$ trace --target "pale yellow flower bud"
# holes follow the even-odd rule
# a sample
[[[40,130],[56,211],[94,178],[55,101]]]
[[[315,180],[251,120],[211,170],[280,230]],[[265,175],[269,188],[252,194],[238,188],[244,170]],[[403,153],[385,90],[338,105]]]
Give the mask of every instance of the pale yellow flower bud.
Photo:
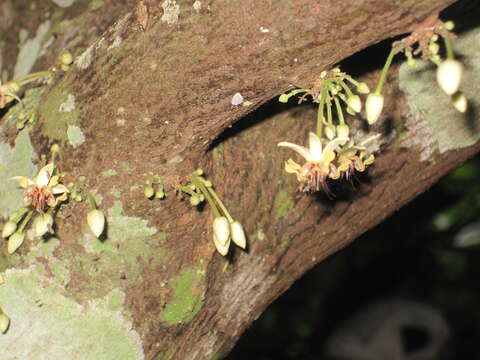
[[[335,136],[336,131],[335,130],[335,126],[330,124],[326,125],[326,126],[324,130],[325,134],[325,136],[330,140],[331,140],[336,137]]]
[[[90,228],[93,233],[97,238],[103,233],[105,225],[105,217],[102,211],[101,211],[97,209],[92,209],[87,215],[87,222]]]
[[[348,125],[344,124],[339,124],[341,125],[337,125],[336,132],[337,130],[337,135],[339,138],[344,137],[348,138],[349,136],[349,129]]]
[[[0,314],[0,332],[2,333],[6,333],[9,327],[10,321],[9,317],[5,314],[2,311]]]
[[[357,92],[362,94],[366,94],[370,93],[370,90],[367,84],[363,82],[359,82],[357,86]]]
[[[384,102],[384,98],[381,94],[371,93],[367,98],[365,107],[366,112],[367,120],[369,124],[372,124],[376,122],[380,116],[383,109]]]
[[[447,59],[440,64],[437,69],[436,75],[437,81],[442,90],[448,95],[452,95],[458,91],[462,77],[463,73],[463,68],[462,64],[458,61],[451,59]]]
[[[51,231],[53,223],[53,218],[49,213],[45,213],[37,216],[34,221],[33,225],[35,233],[35,237],[41,237],[47,233],[47,232]]]
[[[245,250],[246,247],[246,237],[244,232],[243,227],[240,222],[236,221],[235,221],[231,224],[232,238],[233,242],[238,246]]]
[[[230,239],[230,224],[226,217],[222,216],[220,217],[216,217],[214,220],[213,225],[213,229],[214,235],[220,243],[224,245],[228,243]]]
[[[8,240],[8,244],[7,249],[9,254],[13,254],[22,244],[24,242],[25,234],[23,231],[17,231],[13,235],[12,234]]]
[[[358,113],[359,112],[361,111],[362,105],[360,97],[357,95],[353,95],[347,98],[347,105],[353,110]]]
[[[4,224],[2,232],[2,237],[5,238],[9,237],[11,235],[15,232],[17,228],[17,224],[15,222],[11,221],[8,221]]]
[[[457,110],[462,113],[465,113],[467,109],[468,105],[467,100],[464,94],[460,92],[458,92],[452,96],[452,103]]]

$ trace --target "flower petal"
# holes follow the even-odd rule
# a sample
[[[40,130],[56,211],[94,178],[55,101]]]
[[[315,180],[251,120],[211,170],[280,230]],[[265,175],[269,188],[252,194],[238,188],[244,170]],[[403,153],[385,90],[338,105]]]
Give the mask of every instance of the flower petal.
[[[54,166],[52,162],[43,167],[39,172],[35,180],[36,183],[39,188],[44,187],[48,185],[51,175],[52,175]]]
[[[59,194],[68,193],[69,191],[67,187],[65,185],[61,184],[56,184],[51,190],[53,194]]]
[[[335,138],[332,140],[325,146],[324,153],[336,151],[334,150],[340,145],[342,145],[346,143],[349,139],[348,137],[337,137],[339,138]]]
[[[222,256],[226,256],[228,252],[230,244],[230,239],[228,239],[227,243],[223,244],[223,243],[219,241],[215,233],[214,232],[213,238],[215,246],[217,250]]]
[[[16,176],[11,178],[12,180],[16,180],[18,181],[20,186],[25,189],[30,186],[35,184],[31,179],[21,176]]]
[[[285,162],[285,171],[288,173],[293,173],[298,174],[302,168],[303,167],[291,159],[290,159]]]
[[[311,159],[313,161],[320,161],[322,158],[322,146],[320,138],[314,133],[313,132],[309,132],[309,147]]]
[[[295,151],[308,161],[312,160],[311,159],[310,150],[302,146],[288,142],[281,142],[277,144],[279,145],[277,146],[285,147],[289,148]]]

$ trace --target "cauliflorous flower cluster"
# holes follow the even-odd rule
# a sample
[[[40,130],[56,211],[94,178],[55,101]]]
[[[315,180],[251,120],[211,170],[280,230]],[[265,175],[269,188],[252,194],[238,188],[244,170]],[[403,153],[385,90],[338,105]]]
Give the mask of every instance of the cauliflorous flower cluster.
[[[54,173],[55,169],[53,162],[41,168],[34,180],[23,176],[16,176],[11,179],[18,181],[20,186],[24,189],[24,193],[23,198],[25,206],[15,211],[4,225],[2,233],[2,238],[8,238],[8,251],[10,254],[16,251],[21,245],[25,238],[25,228],[31,223],[35,237],[41,237],[47,233],[53,233],[54,214],[57,206],[63,201],[67,199],[69,191],[66,186],[60,183],[60,175]]]
[[[190,196],[190,202],[192,206],[196,206],[206,200],[210,206],[214,215],[213,228],[213,238],[214,244],[218,252],[223,256],[227,255],[232,241],[242,249],[246,249],[246,237],[241,223],[233,218],[213,188],[213,183],[203,177],[203,170],[198,169],[188,176],[190,183],[180,188],[181,191]]]

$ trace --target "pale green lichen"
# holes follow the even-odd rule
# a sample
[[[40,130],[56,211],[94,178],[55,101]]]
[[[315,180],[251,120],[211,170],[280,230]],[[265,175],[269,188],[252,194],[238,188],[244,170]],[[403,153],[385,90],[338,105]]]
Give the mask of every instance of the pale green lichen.
[[[113,169],[109,169],[102,172],[102,176],[106,177],[110,177],[118,175],[117,171]]]
[[[448,97],[441,91],[436,82],[435,75],[435,67],[419,61],[415,68],[410,68],[405,64],[401,66],[399,75],[400,87],[405,93],[412,113],[411,116],[416,118],[415,124],[424,119],[425,124],[416,126],[425,127],[429,129],[421,132],[425,135],[415,134],[416,141],[403,141],[404,146],[423,147],[421,159],[425,160],[424,152],[431,153],[431,147],[437,148],[441,153],[451,150],[467,147],[477,142],[480,138],[480,118],[469,113],[463,114],[455,110]],[[464,66],[465,70],[461,89],[468,99],[470,108],[480,108],[480,82],[477,77],[480,72],[480,28],[476,28],[460,36],[455,42],[455,50]],[[428,134],[434,138],[428,138]]]
[[[51,360],[64,359],[67,353],[69,359],[118,359],[139,360],[145,358],[139,335],[132,328],[131,322],[125,318],[121,311],[121,296],[117,293],[110,293],[105,298],[91,301],[82,305],[59,293],[57,287],[45,276],[38,271],[39,265],[33,265],[23,270],[8,269],[5,273],[5,282],[0,288],[0,296],[3,310],[11,317],[11,325],[9,331],[0,337],[0,346],[3,350],[2,358],[15,359],[47,359]]]
[[[23,205],[23,190],[19,187],[17,182],[10,180],[14,176],[23,176],[31,178],[36,174],[37,170],[32,160],[36,156],[31,142],[28,130],[26,129],[19,133],[17,137],[13,148],[7,143],[0,142],[0,216],[5,217]]]
[[[91,0],[89,7],[90,12],[91,11],[95,11],[99,9],[104,6],[104,0]]]
[[[39,106],[38,112],[43,120],[42,123],[42,132],[51,140],[63,142],[69,141],[67,131],[69,125],[78,125],[79,119],[79,111],[77,107],[65,106],[70,111],[59,111],[66,109],[64,104],[69,103],[69,98],[72,99],[70,95],[65,96],[65,93],[69,94],[66,89],[61,85],[53,88],[48,97],[45,98],[46,101],[42,102]]]
[[[188,322],[190,322],[202,307],[203,303],[204,274],[201,272],[197,272],[190,269],[184,271],[170,280],[169,284],[172,288],[174,292],[173,298],[168,301],[160,316],[161,320],[170,324],[178,324]]]
[[[67,132],[67,137],[70,144],[75,148],[79,146],[85,142],[85,136],[81,129],[78,126],[74,125],[68,125]]]
[[[75,96],[72,94],[68,94],[67,99],[64,103],[60,104],[59,111],[62,112],[70,112],[74,110],[75,108]]]
[[[283,189],[278,192],[277,193],[274,200],[274,209],[275,217],[278,219],[282,218],[287,215],[294,206],[294,202],[287,190]]]
[[[76,59],[75,63],[80,70],[84,70],[88,68],[90,65],[93,59],[93,54],[95,50],[95,46],[96,44],[94,43],[89,47]]]
[[[48,33],[50,29],[51,24],[49,20],[48,20],[39,25],[37,30],[35,38],[26,40],[20,45],[20,49],[17,57],[17,61],[14,68],[14,78],[18,78],[26,75],[30,73],[37,59],[41,54],[44,49],[42,45],[42,42]]]

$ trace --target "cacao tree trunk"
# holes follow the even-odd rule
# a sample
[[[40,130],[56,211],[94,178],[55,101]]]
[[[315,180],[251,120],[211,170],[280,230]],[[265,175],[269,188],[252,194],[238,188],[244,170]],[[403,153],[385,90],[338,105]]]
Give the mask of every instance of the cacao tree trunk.
[[[0,338],[7,359],[56,359],[66,355],[72,359],[220,359],[228,353],[243,332],[266,307],[306,271],[377,224],[479,150],[478,113],[479,30],[466,29],[455,44],[466,66],[464,89],[472,110],[464,116],[454,111],[447,97],[436,87],[434,69],[424,65],[412,70],[398,64],[391,71],[385,91],[386,107],[377,131],[383,132],[378,159],[356,187],[342,187],[333,198],[298,193],[296,179],[283,171],[283,162],[292,155],[276,146],[281,140],[304,144],[307,132],[314,127],[316,111],[308,106],[282,106],[274,98],[294,86],[310,87],[321,71],[380,41],[415,30],[423,20],[452,4],[453,0],[384,1],[380,0],[174,1],[61,0],[51,1],[4,0],[0,7],[1,50],[4,81],[23,72],[57,67],[52,83],[27,91],[21,104],[11,107],[0,119],[2,136],[0,146],[0,214],[5,218],[22,204],[22,192],[8,179],[13,176],[34,176],[43,153],[48,159],[51,144],[62,146],[56,164],[66,174],[62,183],[75,182],[91,190],[107,219],[106,236],[100,240],[91,235],[86,222],[89,204],[71,200],[62,206],[55,220],[55,236],[43,241],[27,240],[13,256],[3,249],[0,263],[5,282],[0,288],[0,306],[11,319],[10,330]],[[233,249],[226,259],[216,252],[212,239],[212,214],[207,206],[197,211],[175,189],[196,168],[202,168],[235,218],[242,222],[248,237],[248,250]],[[384,59],[384,55],[359,56],[365,79],[373,89]],[[153,176],[164,178],[166,198],[149,200],[143,195],[147,179]],[[68,71],[59,70],[58,54],[67,48],[77,58]],[[35,114],[35,122],[20,131],[15,125],[27,115]],[[251,106],[233,106],[230,100],[238,92]],[[458,12],[473,12],[473,1],[458,5]]]

